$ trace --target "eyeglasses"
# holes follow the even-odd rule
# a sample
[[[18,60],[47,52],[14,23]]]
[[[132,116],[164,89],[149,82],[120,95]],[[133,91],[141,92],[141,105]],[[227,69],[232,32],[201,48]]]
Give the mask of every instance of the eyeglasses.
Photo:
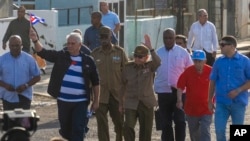
[[[144,55],[138,55],[134,54],[134,58],[138,58],[141,59],[146,56]]]
[[[227,45],[231,45],[231,43],[220,43],[220,46],[223,47]]]

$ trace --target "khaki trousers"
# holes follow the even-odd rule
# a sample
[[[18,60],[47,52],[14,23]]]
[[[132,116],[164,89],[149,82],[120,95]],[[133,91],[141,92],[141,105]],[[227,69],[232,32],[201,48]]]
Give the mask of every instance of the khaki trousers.
[[[109,112],[110,115],[114,125],[114,130],[116,134],[116,141],[122,141],[123,131],[122,132],[123,120],[123,116],[120,114],[119,109],[119,103],[111,94],[110,96],[109,103],[107,104],[100,103],[99,106],[99,107],[96,111],[96,115],[98,130],[98,137],[99,141],[110,141],[109,130],[108,120],[107,113]]]
[[[124,135],[125,141],[135,141],[135,131],[134,129],[138,118],[139,122],[140,129],[139,134],[139,141],[151,141],[152,128],[153,124],[153,116],[154,118],[153,110],[154,112],[153,107],[151,108],[146,107],[141,101],[138,106],[137,110],[125,109],[125,114],[124,131]]]

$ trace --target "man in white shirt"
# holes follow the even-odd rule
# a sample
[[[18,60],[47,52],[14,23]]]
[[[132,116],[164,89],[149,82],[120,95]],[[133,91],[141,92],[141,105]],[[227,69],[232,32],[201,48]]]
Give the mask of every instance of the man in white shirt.
[[[197,14],[198,16],[198,21],[194,22],[191,26],[188,36],[187,47],[190,50],[204,50],[206,54],[207,58],[207,64],[211,66],[212,66],[215,60],[217,48],[218,48],[218,39],[216,31],[215,25],[209,21],[208,20],[208,14],[206,10],[204,9],[199,9]]]
[[[179,109],[175,106],[177,101],[177,83],[178,79],[181,74],[185,69],[193,64],[192,60],[188,52],[183,48],[175,43],[175,29],[168,28],[164,30],[163,34],[164,46],[158,49],[156,53],[160,57],[161,61],[161,65],[157,68],[154,84],[154,89],[158,96],[158,103],[161,117],[162,121],[161,126],[162,124],[162,130],[161,141],[174,141],[174,137],[176,141],[185,141],[186,132],[185,134],[186,126],[184,110]],[[172,120],[175,124],[175,134],[172,127],[172,126]]]

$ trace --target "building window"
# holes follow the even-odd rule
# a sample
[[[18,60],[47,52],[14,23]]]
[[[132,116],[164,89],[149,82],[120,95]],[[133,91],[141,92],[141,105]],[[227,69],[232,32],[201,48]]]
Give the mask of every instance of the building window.
[[[35,9],[35,0],[13,0],[13,2],[16,6],[20,7],[18,6],[25,6],[26,9],[31,9],[29,10]]]

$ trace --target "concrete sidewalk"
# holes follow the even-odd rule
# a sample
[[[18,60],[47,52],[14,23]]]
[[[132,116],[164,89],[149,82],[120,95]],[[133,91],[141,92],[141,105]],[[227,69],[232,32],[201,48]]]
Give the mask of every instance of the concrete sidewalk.
[[[50,78],[51,72],[53,65],[54,64],[47,63],[50,65],[47,65],[47,67],[45,71],[46,71],[46,74],[42,74],[42,71],[41,74],[41,80],[33,86],[34,95],[35,94],[37,94],[45,96],[51,96],[47,93],[47,89]]]

